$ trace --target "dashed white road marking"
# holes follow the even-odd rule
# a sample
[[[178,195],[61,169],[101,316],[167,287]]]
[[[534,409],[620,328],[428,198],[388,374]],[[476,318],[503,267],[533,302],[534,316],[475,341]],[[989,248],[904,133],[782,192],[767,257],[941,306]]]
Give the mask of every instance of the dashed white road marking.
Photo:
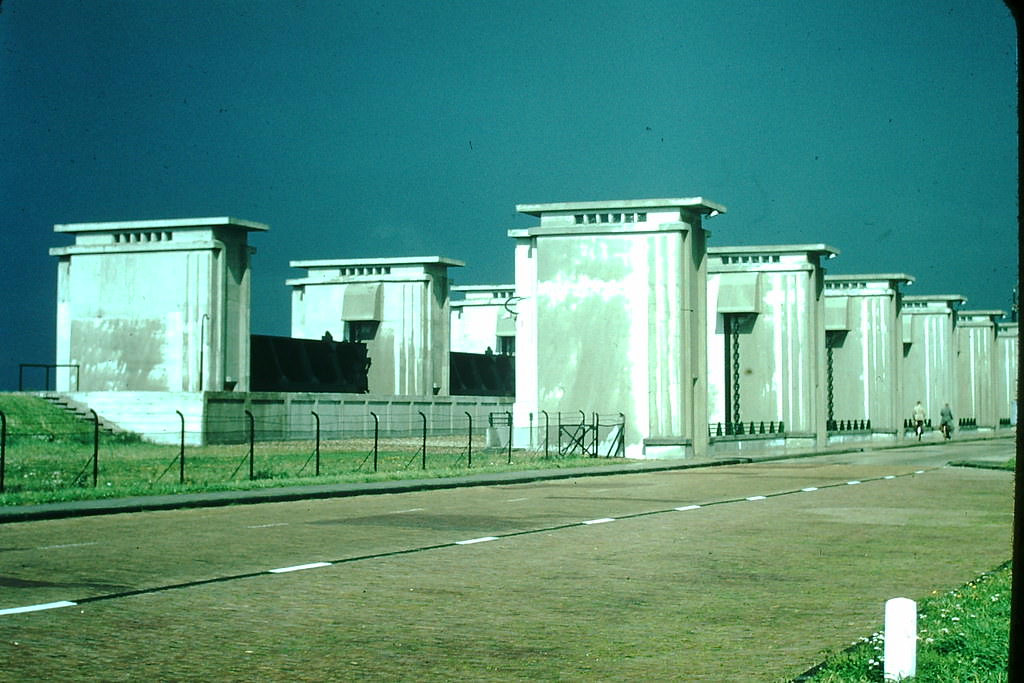
[[[522,497],[520,498],[509,499],[504,502],[506,502],[510,503],[515,502],[519,502],[528,500],[528,498],[526,497]]]
[[[316,562],[305,564],[268,570],[268,573],[275,574],[285,573],[310,569],[331,566],[331,562]]]
[[[691,510],[698,509],[702,506],[694,504],[695,505],[690,505],[672,508],[675,510],[678,511],[686,511]]]
[[[456,542],[456,545],[468,545],[478,543],[491,541],[498,540],[498,537],[494,536],[486,536],[477,538],[464,540]]]
[[[806,492],[810,492],[817,491],[819,487],[815,487],[811,486],[813,487],[806,487],[801,489],[801,491]]]
[[[894,479],[897,477],[894,475],[886,475],[882,478],[887,479]]]
[[[80,543],[75,543],[57,544],[37,547],[35,550],[44,550],[59,549],[79,547],[89,546],[98,544],[98,542],[82,542]]]
[[[75,606],[77,603],[69,601],[59,601],[57,602],[45,603],[5,609],[0,609],[0,615],[14,614],[46,610],[71,606]]]
[[[409,508],[411,509],[398,510],[392,512],[388,514],[402,514],[414,512],[424,511],[426,508]]]
[[[247,526],[247,528],[254,529],[263,528],[267,528],[283,526],[287,526],[289,523],[267,523],[269,524],[251,525]]]
[[[601,518],[583,521],[584,522],[580,522],[585,525],[589,525],[607,523],[615,521],[615,518],[605,517],[607,518]]]
[[[861,484],[861,481],[857,480],[854,480],[846,482],[847,485],[856,485]]]
[[[758,496],[751,496],[746,498],[747,501],[757,501],[766,499],[766,496],[760,495],[756,495]]]

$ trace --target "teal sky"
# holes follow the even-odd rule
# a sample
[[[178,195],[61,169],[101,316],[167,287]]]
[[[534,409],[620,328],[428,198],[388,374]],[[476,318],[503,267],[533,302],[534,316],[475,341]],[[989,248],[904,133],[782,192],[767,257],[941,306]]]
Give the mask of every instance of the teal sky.
[[[460,285],[513,282],[513,244],[505,232],[536,221],[515,213],[516,203],[660,197],[702,196],[728,206],[728,213],[708,222],[713,245],[827,242],[843,253],[828,265],[834,273],[906,272],[917,279],[908,294],[963,294],[970,308],[1008,309],[1018,270],[1016,27],[1006,6],[993,0],[835,3],[659,0],[359,1],[293,0],[1,0],[0,22],[0,389],[16,388],[18,363],[54,361],[56,262],[46,251],[70,240],[51,231],[55,223],[226,215],[268,223],[271,232],[255,235],[253,332],[288,335],[290,259],[441,255],[468,262],[452,274]]]

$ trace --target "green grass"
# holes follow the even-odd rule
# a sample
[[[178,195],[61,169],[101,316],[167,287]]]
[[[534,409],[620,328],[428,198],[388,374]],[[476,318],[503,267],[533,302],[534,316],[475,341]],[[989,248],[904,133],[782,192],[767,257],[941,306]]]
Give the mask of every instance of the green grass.
[[[1007,681],[1007,670],[1012,569],[1007,564],[955,590],[942,595],[934,594],[918,602],[918,631],[917,676],[903,680],[919,683],[1002,683]],[[803,679],[817,683],[875,683],[883,680],[884,633],[876,632],[845,651],[828,659],[812,678]]]
[[[132,434],[101,435],[97,457],[98,477],[93,486],[93,426],[36,397],[0,395],[0,408],[9,420],[4,475],[4,492],[0,494],[0,505],[19,505],[119,497],[379,481],[460,476],[471,473],[577,467],[621,463],[619,458],[555,457],[532,451],[513,450],[511,465],[505,449],[485,449],[482,435],[474,438],[471,463],[466,435],[429,435],[424,468],[421,438],[380,439],[375,472],[372,438],[324,441],[320,445],[320,476],[316,476],[315,444],[311,441],[256,442],[250,462],[248,443],[185,448],[185,481],[180,483],[180,447],[145,443]]]

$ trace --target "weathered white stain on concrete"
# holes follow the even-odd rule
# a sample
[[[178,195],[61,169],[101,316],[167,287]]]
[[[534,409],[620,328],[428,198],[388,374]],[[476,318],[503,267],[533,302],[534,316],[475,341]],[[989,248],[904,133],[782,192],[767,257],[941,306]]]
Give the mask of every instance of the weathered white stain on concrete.
[[[837,310],[845,310],[847,330],[833,341],[834,420],[870,420],[874,432],[895,435],[901,432],[904,417],[909,417],[911,405],[905,407],[902,389],[902,349],[901,286],[913,282],[911,275],[897,274],[827,275],[825,279],[825,297],[837,300]]]
[[[535,443],[541,438],[534,431],[542,412],[611,416],[625,415],[626,454],[630,457],[676,456],[705,451],[706,442],[706,234],[700,222],[704,215],[723,212],[725,208],[699,198],[518,205],[518,211],[539,217],[541,225],[508,233],[516,240],[516,293],[523,299],[518,303],[515,426],[516,445]]]
[[[58,390],[105,391],[185,391],[247,389],[249,374],[250,264],[249,232],[269,229],[262,224],[225,217],[55,225],[55,231],[76,236],[75,244],[49,250],[58,259],[57,364],[79,364],[77,383],[73,372],[63,369],[56,374]]]
[[[996,320],[1005,314],[1000,310],[962,310],[957,313],[956,333],[957,343],[957,355],[958,407],[953,414],[961,417],[975,419],[978,428],[993,428],[997,426],[999,417],[996,405]]]
[[[961,295],[922,295],[902,297],[903,389],[906,402],[911,405],[903,407],[906,413],[916,400],[921,400],[935,427],[939,422],[940,412],[945,404],[949,403],[956,417],[959,411],[955,342],[956,308],[966,300]]]

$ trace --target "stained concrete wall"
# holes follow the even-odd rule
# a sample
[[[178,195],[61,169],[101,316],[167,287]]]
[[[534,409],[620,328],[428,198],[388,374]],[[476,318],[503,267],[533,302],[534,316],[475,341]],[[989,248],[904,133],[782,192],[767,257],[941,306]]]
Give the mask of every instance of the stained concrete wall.
[[[910,419],[913,404],[919,399],[934,426],[938,426],[940,413],[944,405],[948,403],[956,416],[959,409],[957,374],[956,369],[956,308],[966,300],[960,295],[926,295],[922,296],[903,296],[902,301],[903,367],[903,394],[909,406],[903,406],[906,418]]]
[[[514,355],[515,325],[514,312],[517,301],[514,295],[514,285],[474,285],[452,287],[453,297],[461,295],[461,299],[453,298],[450,303],[451,311],[451,351],[481,354],[489,350],[496,354]]]
[[[298,338],[319,339],[329,332],[334,339],[366,342],[371,365],[368,376],[370,393],[404,396],[448,395],[449,391],[450,318],[448,268],[465,265],[460,261],[439,257],[415,257],[411,258],[292,261],[290,266],[307,270],[307,276],[286,281],[292,289],[292,316],[291,335]]]
[[[708,401],[709,423],[784,423],[787,435],[808,437],[813,443],[823,444],[826,436],[824,290],[824,271],[820,262],[839,253],[825,244],[710,248],[708,272]]]
[[[57,372],[57,390],[102,391],[198,391],[248,388],[249,370],[250,261],[252,251],[247,242],[248,232],[268,230],[263,224],[224,217],[57,225],[54,231],[75,236],[75,244],[49,250],[58,260],[57,343],[56,364],[78,364],[77,383],[73,372],[65,368]]]
[[[517,343],[515,424],[517,445],[528,446],[543,410],[551,414],[580,410],[605,416],[626,415],[625,438],[627,457],[677,456],[705,452],[707,443],[706,326],[706,236],[701,217],[726,210],[700,198],[517,205],[517,211],[540,218],[539,226],[508,232],[516,241]]]
[[[902,432],[904,417],[908,417],[913,404],[907,405],[902,390],[902,347],[901,286],[913,282],[913,277],[901,274],[825,275],[827,354],[831,353],[831,377],[834,420],[870,420],[873,432],[895,436]]]
[[[996,376],[995,380],[996,388],[995,393],[997,418],[1002,422],[1016,424],[1016,410],[1018,395],[1019,334],[1017,323],[999,323],[996,329]]]
[[[958,401],[953,413],[959,417],[974,420],[978,428],[988,429],[998,426],[999,416],[996,403],[997,356],[996,351],[996,320],[1005,313],[999,310],[966,310],[958,312],[956,329],[957,351],[956,367],[958,386]]]

